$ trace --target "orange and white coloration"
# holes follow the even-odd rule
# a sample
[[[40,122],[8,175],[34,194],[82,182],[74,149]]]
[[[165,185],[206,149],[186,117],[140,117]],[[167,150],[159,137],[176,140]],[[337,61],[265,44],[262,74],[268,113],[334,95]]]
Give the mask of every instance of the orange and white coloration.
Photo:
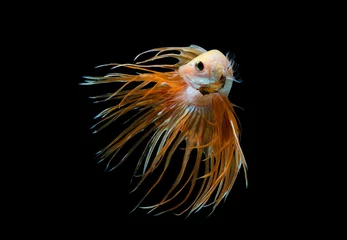
[[[185,143],[184,154],[180,170],[172,186],[157,203],[151,206],[141,207],[152,211],[160,207],[165,209],[159,213],[176,210],[185,203],[185,207],[179,214],[186,212],[190,214],[198,211],[203,207],[213,205],[212,213],[221,201],[226,198],[231,190],[240,169],[243,165],[247,186],[246,163],[239,141],[240,134],[237,118],[233,109],[234,105],[227,99],[234,80],[233,61],[217,50],[208,51],[196,45],[192,45],[188,47],[166,47],[149,50],[137,56],[135,60],[142,54],[157,53],[152,57],[134,64],[107,64],[102,66],[113,66],[112,70],[124,67],[142,72],[133,74],[117,73],[111,73],[102,77],[85,77],[86,85],[120,82],[125,84],[115,92],[95,97],[98,101],[119,100],[119,103],[104,110],[95,117],[102,119],[96,124],[98,131],[134,109],[138,111],[136,118],[132,120],[131,124],[107,146],[97,153],[101,160],[112,160],[127,141],[141,132],[145,132],[130,149],[127,155],[118,161],[116,167],[120,165],[148,136],[152,136],[138,161],[134,176],[140,176],[140,180],[135,189],[160,165],[164,167],[158,178],[136,207],[140,207],[143,201],[161,181],[170,164],[175,164],[173,157],[174,152],[180,150],[179,145]],[[187,190],[182,201],[169,208],[164,207],[179,195],[183,189]],[[179,60],[174,64],[149,64],[155,60],[173,58]],[[183,178],[189,161],[193,161],[193,168],[186,179]],[[137,82],[137,86],[129,90],[124,89],[128,84]],[[196,151],[195,158],[191,157],[192,151]]]

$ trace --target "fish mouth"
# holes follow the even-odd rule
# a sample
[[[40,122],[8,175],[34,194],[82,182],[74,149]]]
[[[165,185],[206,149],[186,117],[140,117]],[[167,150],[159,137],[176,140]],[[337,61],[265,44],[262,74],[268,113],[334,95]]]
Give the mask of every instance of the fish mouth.
[[[225,84],[226,78],[223,74],[218,81],[214,83],[208,84],[202,84],[198,89],[202,95],[205,95],[217,92],[222,88],[223,88]]]

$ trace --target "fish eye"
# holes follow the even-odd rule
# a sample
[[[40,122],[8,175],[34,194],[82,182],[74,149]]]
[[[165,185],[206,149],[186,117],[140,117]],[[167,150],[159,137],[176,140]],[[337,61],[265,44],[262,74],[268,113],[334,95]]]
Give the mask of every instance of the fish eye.
[[[198,71],[202,71],[204,69],[204,65],[203,62],[200,61],[196,63],[196,67]]]

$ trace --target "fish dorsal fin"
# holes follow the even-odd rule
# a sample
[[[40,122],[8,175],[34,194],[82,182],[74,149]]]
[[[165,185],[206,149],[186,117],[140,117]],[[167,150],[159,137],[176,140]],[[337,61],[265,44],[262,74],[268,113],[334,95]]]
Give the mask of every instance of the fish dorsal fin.
[[[171,69],[178,69],[180,66],[185,64],[206,51],[206,50],[201,47],[192,44],[188,47],[168,47],[156,48],[145,51],[136,56],[134,60],[138,59],[141,55],[152,52],[156,52],[157,53],[153,56],[147,59],[138,62],[135,64],[150,67],[159,67]],[[160,59],[164,59],[166,58],[174,58],[178,60],[178,62],[174,64],[165,64],[145,65],[141,64],[146,63]],[[180,53],[173,53],[173,51],[177,51]]]
[[[206,52],[208,51],[203,48],[197,45],[192,44],[188,47],[194,48],[202,53]]]

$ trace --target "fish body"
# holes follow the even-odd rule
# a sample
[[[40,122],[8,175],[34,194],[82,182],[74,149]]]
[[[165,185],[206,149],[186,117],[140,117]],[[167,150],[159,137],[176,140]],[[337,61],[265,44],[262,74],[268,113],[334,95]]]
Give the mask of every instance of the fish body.
[[[138,55],[135,60],[149,54],[156,53],[151,57],[133,64],[106,64],[102,66],[110,66],[114,72],[98,77],[85,77],[85,85],[92,85],[119,82],[124,85],[115,92],[93,97],[97,102],[113,100],[119,100],[118,104],[108,107],[95,116],[101,120],[93,127],[96,133],[114,122],[120,117],[136,109],[136,116],[127,128],[97,154],[101,161],[107,161],[107,168],[128,140],[136,136],[141,132],[145,132],[121,159],[117,159],[115,168],[125,161],[128,157],[147,137],[151,136],[141,156],[138,160],[134,175],[139,180],[134,190],[138,188],[153,171],[158,170],[158,166],[162,166],[159,176],[134,209],[139,207],[147,209],[151,212],[158,210],[158,214],[179,210],[178,215],[185,213],[189,214],[199,211],[202,207],[213,206],[211,213],[230,192],[240,169],[243,165],[247,186],[247,165],[239,141],[240,133],[238,121],[234,110],[234,106],[228,98],[234,80],[234,62],[218,50],[212,50],[208,51],[196,45],[192,45],[188,47],[168,47],[152,49]],[[170,165],[175,164],[173,156],[181,143],[186,143],[180,169],[172,186],[155,205],[141,206],[144,200],[162,180]],[[183,194],[183,189],[186,190],[182,200],[173,206],[167,207],[179,194]],[[169,58],[173,58],[178,61],[174,64],[154,63]],[[128,74],[117,72],[123,67],[134,70],[135,74]],[[135,88],[124,90],[129,83],[137,83]],[[193,169],[187,170],[188,162],[192,162]],[[196,158],[191,156],[194,150]],[[188,174],[187,179],[182,176]]]

